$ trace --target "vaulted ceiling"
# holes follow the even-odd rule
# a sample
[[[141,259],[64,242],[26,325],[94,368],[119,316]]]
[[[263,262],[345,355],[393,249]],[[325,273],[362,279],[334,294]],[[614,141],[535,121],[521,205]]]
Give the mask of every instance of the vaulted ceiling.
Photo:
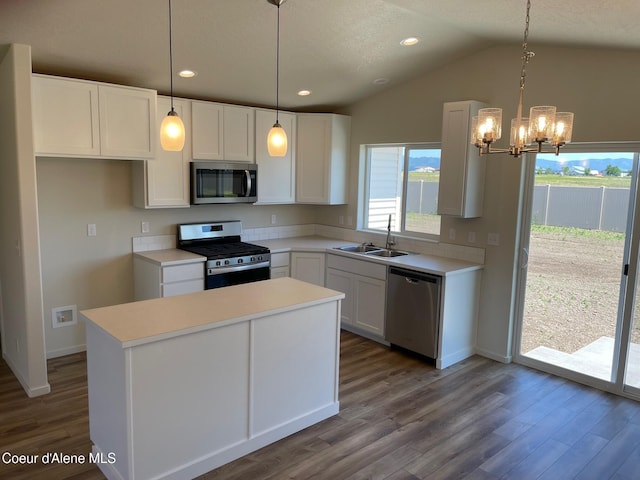
[[[525,14],[526,0],[287,0],[281,7],[280,105],[290,110],[329,110],[355,101],[496,44],[521,45]],[[168,0],[1,0],[0,5],[0,44],[17,43],[32,45],[33,71],[151,88],[166,94],[169,90],[169,43]],[[198,72],[191,80],[174,76],[175,95],[261,106],[275,105],[276,7],[263,0],[172,0],[174,72],[187,67]],[[529,46],[534,52],[536,44],[640,50],[640,29],[635,23],[640,17],[639,0],[532,0]],[[407,48],[399,42],[410,35],[420,40],[418,44]],[[312,90],[308,97],[297,96],[300,89]],[[486,58],[488,65],[501,59]]]

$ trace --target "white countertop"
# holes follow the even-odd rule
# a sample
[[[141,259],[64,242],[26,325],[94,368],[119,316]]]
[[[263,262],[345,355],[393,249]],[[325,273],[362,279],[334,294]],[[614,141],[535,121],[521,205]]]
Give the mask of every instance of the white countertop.
[[[304,236],[265,240],[258,240],[249,242],[269,248],[272,254],[285,253],[292,251],[303,251],[325,253],[330,253],[391,266],[410,269],[426,273],[444,276],[467,272],[484,268],[483,265],[466,261],[431,255],[412,253],[408,255],[396,257],[379,257],[350,252],[343,252],[335,248],[350,245],[357,245],[357,242],[353,242],[318,236]],[[138,252],[133,254],[164,267],[165,266],[197,262],[204,262],[207,258],[192,253],[177,249]]]
[[[145,260],[162,266],[166,266],[184,264],[202,262],[206,262],[206,257],[183,250],[177,249],[167,249],[165,250],[158,250],[135,252],[134,255]]]
[[[290,278],[275,279],[215,289],[189,294],[155,299],[80,311],[83,318],[101,328],[121,343],[126,348],[234,323],[262,317],[268,315],[297,309],[301,307],[334,301],[346,297],[343,293],[317,286]]]
[[[410,253],[409,255],[394,257],[380,257],[350,252],[343,252],[335,248],[350,245],[357,245],[357,242],[352,242],[317,236],[309,236],[307,237],[296,237],[267,240],[261,240],[251,242],[270,248],[271,253],[277,253],[300,250],[305,251],[313,251],[330,253],[352,258],[428,273],[444,276],[482,269],[483,265],[466,261],[430,255]]]

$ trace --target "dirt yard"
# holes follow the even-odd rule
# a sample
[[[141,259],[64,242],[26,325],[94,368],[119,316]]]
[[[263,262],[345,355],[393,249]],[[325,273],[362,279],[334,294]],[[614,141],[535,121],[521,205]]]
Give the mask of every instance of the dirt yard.
[[[576,229],[551,229],[533,230],[531,240],[521,352],[525,353],[538,346],[542,345],[571,354],[602,336],[614,337],[618,306],[624,242],[623,236],[601,232],[592,232]],[[640,343],[640,333],[637,326],[634,330],[634,343]]]

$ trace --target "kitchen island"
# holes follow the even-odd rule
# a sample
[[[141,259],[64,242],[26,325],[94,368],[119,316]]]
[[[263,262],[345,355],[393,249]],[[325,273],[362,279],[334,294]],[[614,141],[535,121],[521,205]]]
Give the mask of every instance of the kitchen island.
[[[81,311],[86,322],[90,433],[95,456],[105,460],[97,465],[109,479],[192,478],[338,413],[338,383],[340,307],[345,294],[289,278],[281,278],[189,294]]]

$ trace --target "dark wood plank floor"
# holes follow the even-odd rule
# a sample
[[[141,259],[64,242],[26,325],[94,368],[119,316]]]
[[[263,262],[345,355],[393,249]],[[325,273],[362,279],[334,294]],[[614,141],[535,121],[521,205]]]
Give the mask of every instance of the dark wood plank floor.
[[[442,479],[607,479],[628,480],[640,478],[640,403],[602,392],[517,365],[504,365],[477,356],[440,372],[424,362],[343,331],[342,340],[340,391],[341,414],[204,475],[200,479],[246,480],[281,479],[385,479],[389,480]],[[82,353],[49,361],[49,372],[52,394],[29,400],[4,363],[0,367],[0,451],[28,455],[56,452],[88,456],[91,447],[88,434],[86,375],[86,361]],[[8,465],[0,462],[0,478],[25,479],[102,479],[102,475],[94,465]]]

